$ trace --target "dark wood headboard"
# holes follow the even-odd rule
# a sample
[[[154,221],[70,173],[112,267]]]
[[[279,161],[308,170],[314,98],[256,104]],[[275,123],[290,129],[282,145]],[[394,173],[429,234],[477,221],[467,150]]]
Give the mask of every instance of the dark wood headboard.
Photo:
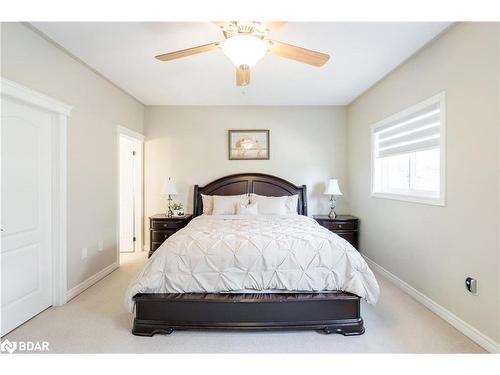
[[[298,186],[278,177],[270,175],[257,173],[246,173],[232,175],[220,178],[210,183],[203,187],[196,185],[194,187],[194,192],[193,217],[201,215],[203,210],[201,194],[208,195],[219,195],[223,196],[230,195],[248,194],[252,193],[265,196],[286,196],[298,194],[299,198],[298,203],[298,213],[302,215],[307,215],[307,202],[306,185]]]

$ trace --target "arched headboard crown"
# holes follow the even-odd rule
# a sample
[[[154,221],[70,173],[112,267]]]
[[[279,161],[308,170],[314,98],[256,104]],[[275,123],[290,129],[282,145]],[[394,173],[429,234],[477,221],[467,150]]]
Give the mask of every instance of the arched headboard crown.
[[[201,194],[208,195],[229,195],[250,194],[252,193],[267,196],[287,196],[296,194],[299,196],[298,205],[298,213],[302,215],[307,215],[307,198],[306,185],[297,186],[281,178],[270,175],[258,173],[242,173],[219,178],[203,187],[196,185],[194,187],[194,192],[193,217],[203,214],[203,208]]]

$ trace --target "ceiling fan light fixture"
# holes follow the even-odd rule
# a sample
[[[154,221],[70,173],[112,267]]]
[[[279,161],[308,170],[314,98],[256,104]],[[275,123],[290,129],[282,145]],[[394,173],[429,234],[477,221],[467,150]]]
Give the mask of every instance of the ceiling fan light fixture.
[[[161,61],[169,61],[214,50],[220,48],[224,53],[236,67],[236,79],[235,81],[237,86],[245,86],[250,84],[251,69],[259,60],[265,56],[267,52],[276,56],[319,67],[324,65],[331,57],[327,54],[277,41],[268,39],[269,32],[282,26],[286,22],[282,22],[230,21],[232,22],[214,22],[222,31],[225,40],[197,46],[155,56],[155,58]]]
[[[250,35],[237,35],[223,41],[220,45],[223,52],[232,62],[237,67],[244,65],[251,67],[263,57],[264,57],[268,50],[268,43],[260,38]]]

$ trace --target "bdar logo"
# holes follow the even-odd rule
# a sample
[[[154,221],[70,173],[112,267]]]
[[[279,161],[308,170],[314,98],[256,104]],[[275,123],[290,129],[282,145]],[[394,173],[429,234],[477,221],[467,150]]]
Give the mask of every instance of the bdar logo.
[[[0,350],[3,352],[9,352],[11,355],[17,348],[17,342],[11,342],[7,339],[0,344]]]

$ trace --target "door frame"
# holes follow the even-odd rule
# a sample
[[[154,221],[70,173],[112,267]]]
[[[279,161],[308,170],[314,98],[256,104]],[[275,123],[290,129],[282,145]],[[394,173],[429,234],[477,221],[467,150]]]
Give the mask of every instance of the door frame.
[[[143,185],[144,183],[143,167],[144,151],[144,144],[145,136],[140,133],[118,124],[116,128],[117,134],[117,225],[117,250],[116,248],[118,264],[120,259],[120,200],[120,137],[125,137],[138,142],[137,159],[137,178],[136,185],[138,198],[135,204],[136,217],[134,221],[134,225],[138,225],[138,229],[136,236],[136,243],[139,250],[135,247],[134,252],[140,251],[144,251],[143,237],[144,207]]]
[[[53,278],[52,305],[59,306],[66,303],[67,283],[67,119],[70,114],[72,107],[67,104],[7,79],[0,77],[1,88],[0,92],[1,96],[25,104],[44,110],[50,113],[52,117],[52,166],[52,208],[51,212],[52,218],[52,254]]]

